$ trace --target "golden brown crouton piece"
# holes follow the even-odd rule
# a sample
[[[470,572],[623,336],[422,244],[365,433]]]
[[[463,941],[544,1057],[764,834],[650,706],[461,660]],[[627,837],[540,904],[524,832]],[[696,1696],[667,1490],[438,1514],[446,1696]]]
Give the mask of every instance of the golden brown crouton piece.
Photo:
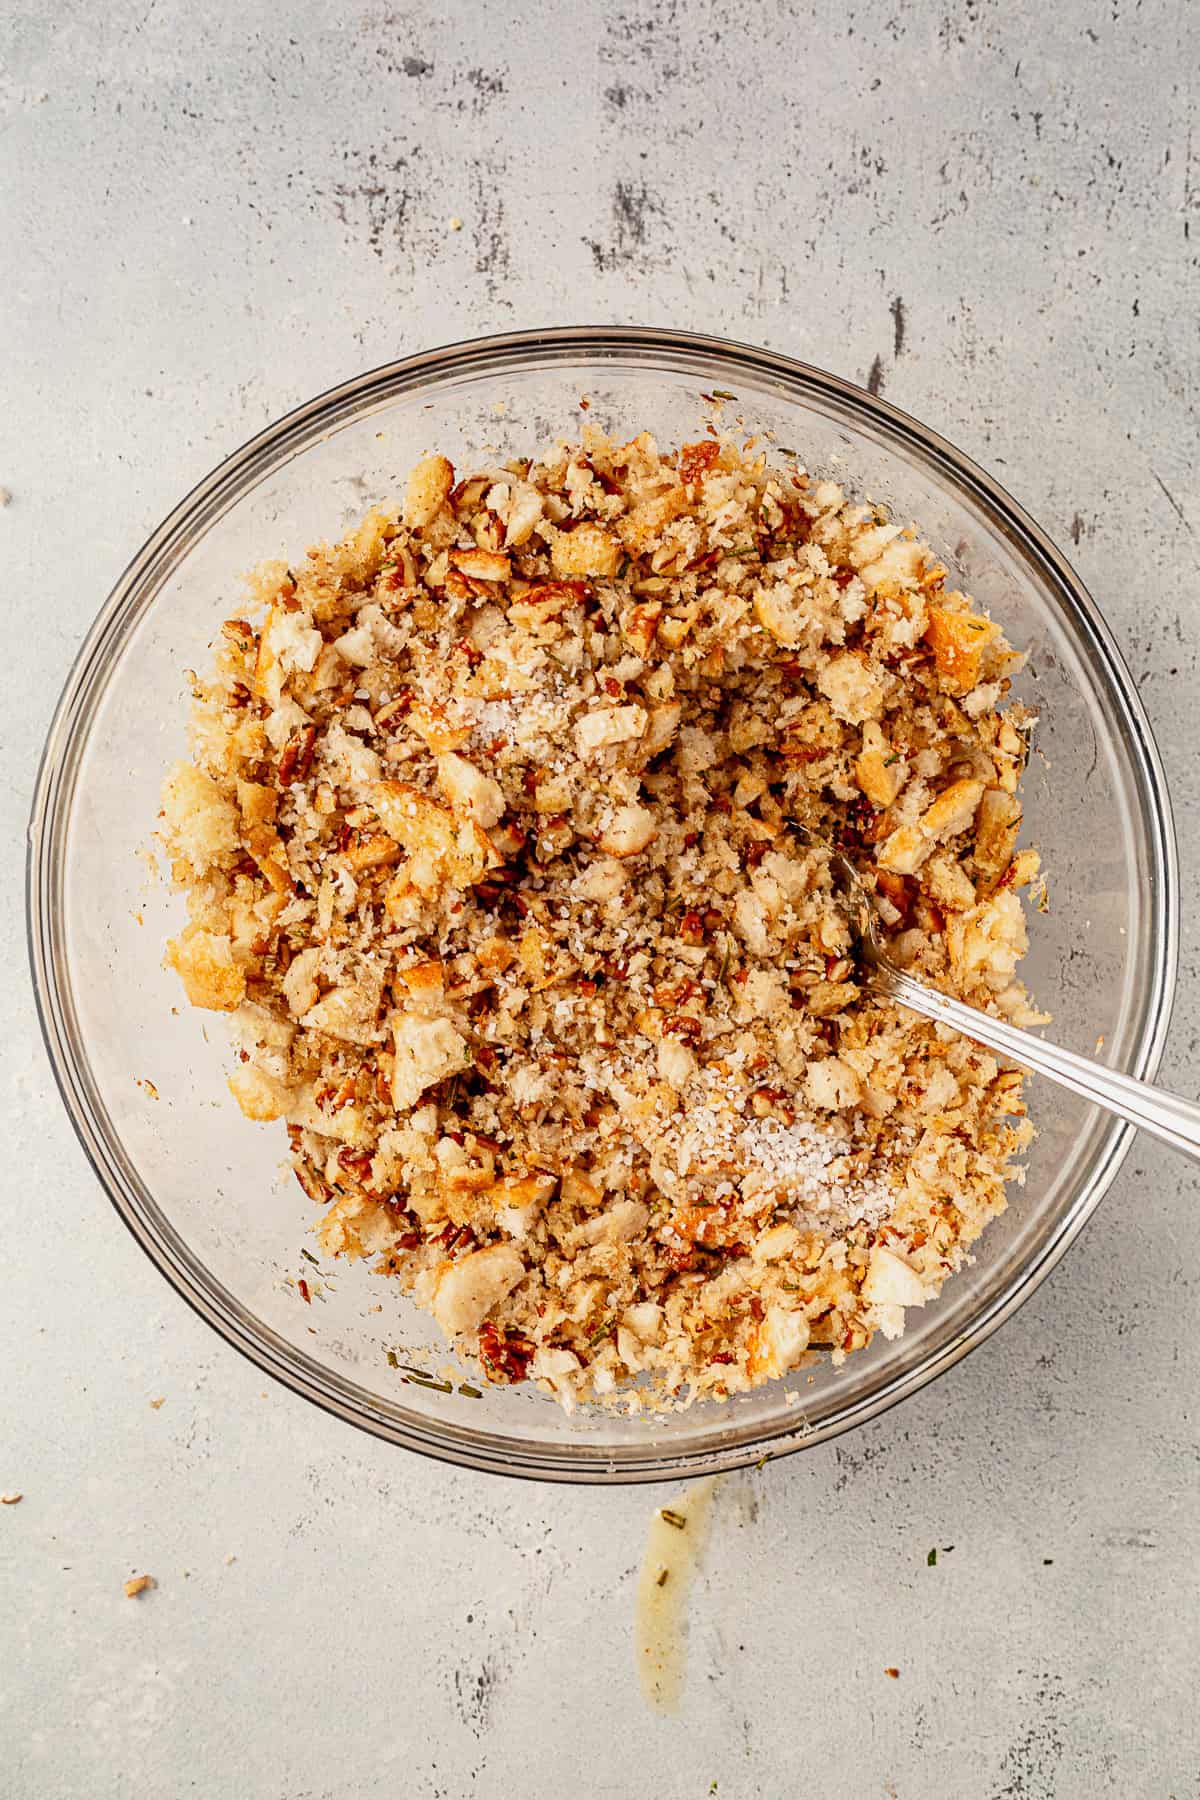
[[[989,788],[983,795],[978,809],[975,848],[976,861],[983,875],[997,879],[1003,874],[1012,859],[1021,817],[1021,805],[1015,796],[999,788]]]
[[[189,1001],[193,1006],[213,1010],[232,1011],[240,1005],[245,993],[245,979],[242,970],[233,960],[231,942],[228,936],[219,936],[204,930],[188,928],[180,937],[169,942],[164,961],[180,975]]]
[[[448,498],[454,485],[454,467],[444,456],[434,455],[425,458],[414,467],[408,479],[403,514],[404,523],[411,528],[422,529],[432,522]]]
[[[998,634],[998,629],[992,622],[968,611],[958,611],[931,605],[924,638],[933,651],[936,667],[944,687],[952,694],[963,695],[971,691],[982,678],[986,652]]]
[[[619,541],[598,524],[586,521],[567,531],[561,532],[555,537],[551,550],[551,561],[554,572],[563,577],[614,576],[621,561],[622,549]]]

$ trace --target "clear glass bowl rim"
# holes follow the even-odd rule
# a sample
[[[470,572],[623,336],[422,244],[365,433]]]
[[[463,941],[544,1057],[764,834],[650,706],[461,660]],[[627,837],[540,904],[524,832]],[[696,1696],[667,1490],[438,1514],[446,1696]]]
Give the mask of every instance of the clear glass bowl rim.
[[[516,1445],[484,1437],[474,1444],[428,1420],[403,1423],[377,1409],[367,1393],[263,1330],[215,1284],[190,1279],[142,1214],[136,1172],[105,1125],[82,1044],[76,1045],[59,923],[67,828],[90,721],[125,639],[197,536],[263,474],[367,407],[448,374],[500,375],[508,368],[621,358],[653,364],[662,355],[693,362],[709,387],[714,366],[732,381],[749,373],[835,402],[876,421],[1002,523],[1026,558],[1042,566],[1072,627],[1108,675],[1134,771],[1152,873],[1147,915],[1154,958],[1129,1073],[1151,1080],[1157,1070],[1170,1021],[1179,949],[1178,871],[1173,821],[1161,760],[1132,678],[1096,605],[1069,564],[1033,519],[989,475],[941,436],[889,402],[813,365],[726,339],[636,325],[533,329],[466,340],[385,364],[327,390],[260,431],[198,483],[151,534],[119,578],[75,658],[48,732],[31,807],[26,872],[28,950],[39,1023],[58,1089],[84,1153],[122,1220],[158,1269],[201,1318],[264,1372],[345,1422],[439,1460],[510,1476],[571,1483],[649,1482],[715,1473],[814,1446],[876,1417],[950,1368],[1012,1316],[1056,1266],[1109,1189],[1132,1142],[1133,1129],[1112,1119],[1098,1144],[1089,1173],[1039,1256],[1025,1265],[956,1338],[813,1429],[780,1427],[752,1443],[680,1454],[666,1437],[661,1450],[606,1464],[584,1449]]]

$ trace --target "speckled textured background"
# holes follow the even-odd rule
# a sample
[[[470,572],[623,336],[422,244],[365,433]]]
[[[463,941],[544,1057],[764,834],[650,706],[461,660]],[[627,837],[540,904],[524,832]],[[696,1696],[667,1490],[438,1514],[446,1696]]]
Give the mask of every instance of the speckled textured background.
[[[463,1796],[979,1800],[1200,1795],[1196,1718],[1199,1194],[1188,1166],[1140,1145],[1082,1243],[1013,1324],[931,1390],[857,1435],[719,1488],[707,1567],[693,1593],[690,1668],[680,1717],[651,1715],[633,1678],[632,1590],[653,1492],[544,1490],[445,1470],[358,1437],[265,1383],[168,1292],[112,1216],[60,1113],[31,1016],[21,931],[21,842],[40,739],[72,653],[108,587],[146,531],[213,462],[282,410],[354,371],[441,340],[527,324],[632,320],[725,332],[789,351],[884,391],[994,470],[1073,555],[1125,647],[1164,750],[1180,830],[1188,927],[1167,1079],[1197,1090],[1200,834],[1195,715],[1200,578],[1196,316],[1200,134],[1185,86],[1200,57],[1200,11],[1185,0],[735,5],[726,0],[387,6],[335,0],[188,7],[179,0],[8,0],[2,11],[4,405],[0,421],[8,681],[0,721],[4,828],[0,1042],[6,1100],[0,1487],[26,1496],[0,1514],[0,1793],[8,1800],[237,1795],[242,1800]],[[160,1584],[136,1603],[121,1590],[136,1568]]]

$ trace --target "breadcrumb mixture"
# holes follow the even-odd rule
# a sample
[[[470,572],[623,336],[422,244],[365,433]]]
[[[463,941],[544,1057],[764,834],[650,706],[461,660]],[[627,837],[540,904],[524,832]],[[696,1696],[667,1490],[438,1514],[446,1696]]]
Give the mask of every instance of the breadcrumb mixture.
[[[647,433],[617,445],[592,428],[542,462],[516,461],[459,479],[442,455],[413,470],[402,509],[373,511],[342,543],[255,570],[245,617],[226,621],[212,680],[196,681],[192,761],[175,765],[165,781],[161,833],[191,919],[166,952],[193,1004],[228,1012],[239,1059],[229,1085],[248,1118],[286,1121],[296,1177],[322,1216],[316,1232],[326,1253],[367,1259],[411,1293],[492,1382],[536,1381],[566,1405],[617,1395],[626,1406],[724,1396],[784,1375],[819,1346],[841,1359],[933,1296],[995,1213],[1028,1138],[1019,1073],[869,991],[832,887],[827,844],[840,846],[874,894],[892,958],[964,998],[1023,1023],[1033,1018],[1016,973],[1027,935],[1018,890],[1037,876],[1036,853],[1015,850],[1030,713],[1007,696],[1017,657],[910,528],[710,428],[709,436],[664,455]]]

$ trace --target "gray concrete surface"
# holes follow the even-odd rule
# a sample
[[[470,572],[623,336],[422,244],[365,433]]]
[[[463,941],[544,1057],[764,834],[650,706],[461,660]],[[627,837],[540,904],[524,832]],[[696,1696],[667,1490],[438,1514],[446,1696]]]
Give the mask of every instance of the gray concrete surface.
[[[39,1045],[23,969],[20,866],[27,802],[44,727],[75,645],[133,546],[189,485],[249,432],[338,377],[433,342],[521,324],[623,319],[709,329],[770,344],[879,387],[995,470],[1073,554],[1125,646],[1161,740],[1177,809],[1189,919],[1167,1077],[1197,1089],[1200,806],[1195,720],[1200,577],[1196,317],[1200,133],[1186,87],[1200,55],[1200,12],[1183,0],[760,3],[666,0],[444,7],[321,0],[188,7],[182,0],[7,0],[2,12],[4,385],[0,524],[8,671],[1,724],[4,1165],[0,1489],[25,1493],[0,1515],[0,1794],[7,1800],[222,1795],[254,1800],[461,1796],[978,1800],[1200,1795],[1195,1699],[1200,1237],[1194,1172],[1140,1146],[1085,1240],[1013,1324],[933,1389],[858,1435],[722,1487],[706,1569],[694,1590],[688,1687],[678,1719],[650,1714],[633,1677],[631,1595],[653,1493],[550,1491],[447,1471],[352,1434],[278,1390],[213,1338],[163,1285],[116,1222],[64,1123]],[[120,1585],[134,1567],[156,1575],[158,1590],[130,1603]]]

